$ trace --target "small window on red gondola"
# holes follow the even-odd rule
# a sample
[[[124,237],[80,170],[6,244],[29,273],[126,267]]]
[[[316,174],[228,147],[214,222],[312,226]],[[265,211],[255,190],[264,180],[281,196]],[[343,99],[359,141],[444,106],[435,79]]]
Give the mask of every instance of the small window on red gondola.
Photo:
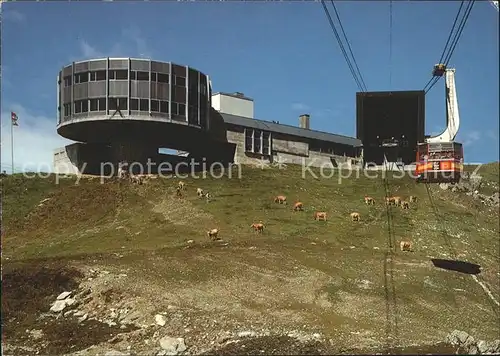
[[[425,161],[427,158],[427,145],[423,144],[425,145],[419,145],[417,151],[417,160],[420,161]]]
[[[427,161],[428,157],[429,159],[428,149],[428,145],[420,145],[418,149],[419,151],[419,160],[422,161]]]

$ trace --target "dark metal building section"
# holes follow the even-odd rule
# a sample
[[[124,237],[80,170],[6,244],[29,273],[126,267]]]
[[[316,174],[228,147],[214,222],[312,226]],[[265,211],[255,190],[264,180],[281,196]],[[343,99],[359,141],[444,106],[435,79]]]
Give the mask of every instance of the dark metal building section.
[[[144,164],[150,159],[158,163],[166,158],[158,153],[158,147],[170,147],[190,152],[203,152],[211,159],[217,154],[215,145],[211,143],[210,127],[211,87],[209,77],[196,69],[169,62],[162,62],[145,59],[121,58],[103,58],[72,63],[61,70],[58,76],[58,110],[57,131],[61,136],[80,143],[71,146],[71,151],[78,155],[79,164],[84,161],[88,164],[86,170],[95,171],[102,162],[111,162],[132,161]]]
[[[208,76],[192,68],[168,62],[161,62],[142,59],[120,58],[104,58],[73,63],[63,68],[58,77],[58,111],[58,133],[62,136],[75,141],[102,143],[110,143],[121,136],[127,136],[121,121],[114,125],[108,122],[117,119],[143,122],[142,131],[132,133],[145,137],[158,129],[159,124],[178,124],[203,131],[209,128],[209,109],[211,105],[211,90]],[[165,125],[166,131],[178,131],[173,125]],[[109,121],[101,128],[98,122]],[[146,123],[156,123],[149,127]],[[179,128],[179,135],[184,136]]]
[[[401,161],[405,164],[415,163],[417,143],[425,141],[425,91],[395,91],[393,92],[358,92],[356,96],[357,116],[357,138],[361,140],[363,144],[365,162],[383,163],[384,153],[390,161]]]

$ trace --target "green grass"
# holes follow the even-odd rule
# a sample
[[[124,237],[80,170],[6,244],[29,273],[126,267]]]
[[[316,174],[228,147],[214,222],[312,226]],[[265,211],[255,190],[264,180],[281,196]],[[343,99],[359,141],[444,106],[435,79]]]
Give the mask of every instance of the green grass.
[[[486,164],[478,165],[467,165],[463,167],[466,172],[472,172],[476,171],[476,173],[482,176],[484,180],[499,183],[500,166],[500,162],[495,162]]]
[[[490,195],[499,190],[500,183],[499,179],[500,175],[500,162],[496,162],[487,164],[479,165],[468,165],[464,166],[464,171],[466,172],[479,174],[482,178],[483,183],[479,190],[480,193]]]
[[[289,166],[286,170],[243,168],[241,179],[184,179],[188,187],[182,200],[175,197],[176,179],[149,180],[143,186],[110,180],[100,185],[98,180],[83,179],[75,186],[73,180],[64,180],[57,186],[54,179],[27,179],[17,176],[4,178],[2,259],[7,268],[14,263],[39,263],[51,259],[91,263],[96,258],[117,269],[130,268],[141,282],[161,285],[184,286],[187,281],[198,287],[195,292],[206,298],[205,283],[219,279],[248,308],[259,309],[267,314],[269,310],[301,310],[333,336],[363,325],[379,336],[383,333],[387,298],[395,298],[401,321],[400,337],[409,340],[436,339],[439,329],[460,328],[462,321],[486,334],[495,333],[495,311],[479,286],[467,275],[433,268],[430,258],[453,258],[450,246],[458,255],[457,259],[479,264],[483,269],[482,277],[498,300],[500,293],[498,282],[498,216],[467,196],[431,187],[432,204],[424,185],[418,185],[408,178],[388,178],[390,193],[404,197],[415,195],[419,201],[408,210],[390,208],[393,220],[392,243],[397,247],[400,240],[413,240],[415,252],[405,254],[396,250],[391,269],[392,281],[384,280],[383,267],[389,239],[387,212],[384,203],[385,192],[382,180],[363,177],[346,179],[301,177],[301,167]],[[207,240],[206,231],[218,227],[221,238],[230,245],[224,248]],[[498,181],[498,163],[479,173],[491,181]],[[198,187],[208,190],[215,198],[209,203],[195,195]],[[313,299],[326,292],[329,308],[321,309]],[[252,232],[250,225],[260,220],[266,225],[262,235]],[[328,212],[328,221],[313,221],[313,212],[319,210]],[[274,204],[273,197],[280,194],[288,196],[288,205]],[[294,201],[303,201],[305,212],[292,212]],[[351,222],[349,215],[353,210],[362,214],[360,223]],[[365,206],[363,199],[365,194],[375,198],[376,206]],[[395,285],[395,296],[387,296],[387,283]],[[466,304],[457,295],[454,289],[465,289]],[[475,304],[491,309],[489,313],[476,313]],[[362,280],[370,280],[370,289],[358,287]],[[192,248],[185,249],[187,239],[196,241]],[[111,258],[113,253],[124,254],[122,259]],[[51,198],[41,206],[37,206],[44,198]]]

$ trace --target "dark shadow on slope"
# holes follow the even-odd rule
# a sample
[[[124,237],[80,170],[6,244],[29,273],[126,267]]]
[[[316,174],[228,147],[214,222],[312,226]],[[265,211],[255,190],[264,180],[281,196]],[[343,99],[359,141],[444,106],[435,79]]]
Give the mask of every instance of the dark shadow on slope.
[[[432,345],[418,345],[403,347],[398,347],[386,350],[367,349],[359,350],[346,350],[345,352],[342,350],[341,354],[360,355],[446,355],[465,354],[465,350],[462,349],[450,344],[444,343],[439,343]]]
[[[480,273],[481,269],[480,265],[463,261],[454,260],[436,259],[431,259],[431,260],[435,267],[467,274],[476,275]]]
[[[39,263],[27,264],[8,264],[4,267],[2,283],[2,297],[1,301],[2,313],[2,341],[15,347],[17,352],[20,346],[28,346],[34,349],[32,354],[52,355],[65,354],[82,350],[110,339],[113,335],[129,332],[137,328],[129,326],[122,330],[119,326],[110,326],[92,319],[79,323],[75,317],[57,318],[57,314],[51,313],[53,317],[41,317],[42,313],[47,313],[58,294],[64,291],[73,291],[78,288],[80,280],[84,277],[81,272],[60,262],[45,262],[39,261]],[[40,340],[31,338],[27,330],[40,330],[44,336]]]
[[[203,353],[202,355],[328,355],[333,354],[330,347],[324,343],[316,341],[301,342],[294,338],[286,336],[259,336],[261,337],[243,338],[237,343],[229,343],[217,349]]]
[[[34,265],[25,265],[18,267],[4,266],[2,282],[2,320],[4,328],[2,331],[5,337],[16,330],[11,330],[11,326],[22,324],[25,320],[27,326],[34,322],[38,313],[47,311],[55,298],[58,294],[65,291],[74,289],[78,286],[78,282],[83,276],[80,272],[74,269],[67,268],[61,264],[56,264],[49,266]],[[23,334],[26,328],[20,330]],[[10,321],[15,321],[15,323],[10,323]]]

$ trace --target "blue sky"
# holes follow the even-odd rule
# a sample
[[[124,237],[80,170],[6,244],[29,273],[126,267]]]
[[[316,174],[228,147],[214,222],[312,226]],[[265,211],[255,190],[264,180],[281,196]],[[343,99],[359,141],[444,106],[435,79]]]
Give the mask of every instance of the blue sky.
[[[16,128],[15,139],[16,168],[30,161],[52,163],[52,149],[69,142],[56,135],[56,76],[61,67],[75,60],[104,56],[146,57],[188,65],[210,74],[215,91],[242,92],[255,99],[255,118],[297,125],[299,113],[310,112],[312,128],[351,136],[355,135],[355,94],[357,89],[319,2],[252,3],[216,2],[209,3],[141,2],[61,2],[25,3],[16,2],[2,4],[2,168],[10,170],[10,110],[19,113],[20,126]],[[426,84],[433,66],[439,59],[460,2],[393,2],[393,32],[392,87],[389,83],[389,2],[379,1],[364,2],[344,1],[337,4],[343,24],[369,91],[390,90],[420,90]],[[456,79],[461,119],[459,140],[465,144],[466,162],[485,162],[498,160],[499,98],[498,12],[487,2],[477,1],[449,65],[457,68]],[[440,81],[426,97],[426,133],[437,133],[445,128],[444,82]]]

